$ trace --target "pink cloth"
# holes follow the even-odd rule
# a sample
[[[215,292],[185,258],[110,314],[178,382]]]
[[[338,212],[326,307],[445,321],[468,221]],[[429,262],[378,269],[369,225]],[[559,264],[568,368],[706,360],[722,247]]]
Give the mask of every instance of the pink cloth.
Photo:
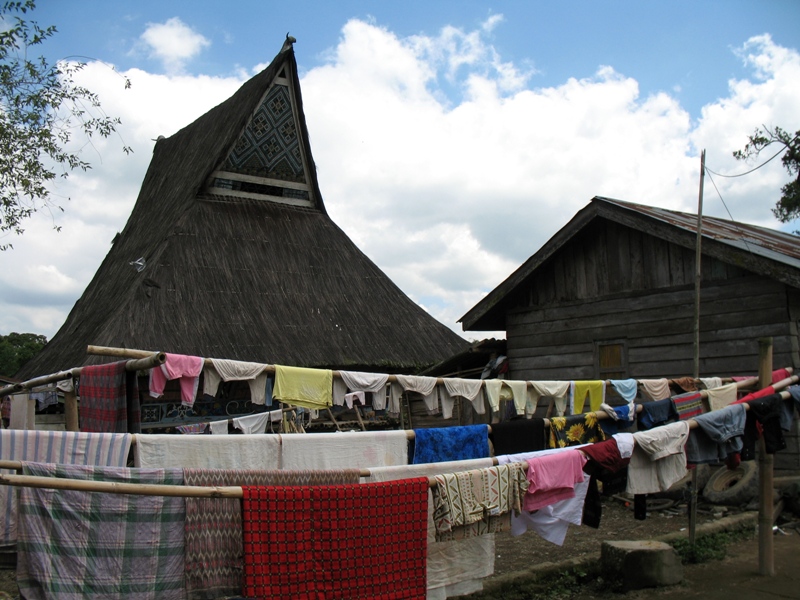
[[[522,509],[529,511],[533,511],[560,501],[575,497],[574,485],[584,481],[583,465],[587,461],[582,453],[573,449],[528,459],[527,479],[529,483],[529,487],[523,501]]]
[[[156,398],[162,395],[167,381],[176,379],[180,379],[181,400],[184,406],[193,406],[199,382],[199,375],[204,365],[204,359],[200,357],[166,353],[166,360],[161,366],[151,369],[149,387],[151,396]]]

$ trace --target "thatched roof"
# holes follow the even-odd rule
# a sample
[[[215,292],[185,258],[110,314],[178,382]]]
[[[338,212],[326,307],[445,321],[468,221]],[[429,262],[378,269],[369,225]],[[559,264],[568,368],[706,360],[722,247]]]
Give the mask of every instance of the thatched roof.
[[[66,321],[41,354],[24,366],[19,376],[28,377],[99,361],[84,354],[89,344],[301,366],[412,372],[465,349],[469,344],[404,295],[375,264],[360,251],[326,213],[319,189],[303,111],[293,47],[287,43],[269,67],[242,86],[233,96],[169,138],[158,141],[134,209],[126,225]],[[146,266],[139,272],[131,263],[142,257]]]
[[[465,331],[505,330],[505,313],[516,292],[528,285],[539,269],[571,240],[596,220],[604,219],[636,229],[686,248],[694,249],[696,243],[697,215],[602,197],[594,197],[591,202],[578,213],[531,257],[463,316],[460,320]],[[701,253],[717,259],[769,277],[795,288],[800,288],[800,244],[796,235],[765,228],[703,215]]]

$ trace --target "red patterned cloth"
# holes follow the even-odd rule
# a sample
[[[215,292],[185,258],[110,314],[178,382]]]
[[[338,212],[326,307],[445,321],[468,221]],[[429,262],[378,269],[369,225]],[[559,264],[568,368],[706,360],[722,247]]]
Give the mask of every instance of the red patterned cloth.
[[[126,371],[126,360],[113,363],[86,366],[81,369],[79,390],[80,394],[79,414],[80,418],[80,430],[84,432],[117,433],[135,433],[140,431],[140,416],[138,396],[138,387],[135,372]]]
[[[244,567],[243,595],[247,597],[281,599],[372,599],[385,600],[424,599],[426,595],[427,512],[428,482],[427,477],[376,483],[306,487],[243,487]]]

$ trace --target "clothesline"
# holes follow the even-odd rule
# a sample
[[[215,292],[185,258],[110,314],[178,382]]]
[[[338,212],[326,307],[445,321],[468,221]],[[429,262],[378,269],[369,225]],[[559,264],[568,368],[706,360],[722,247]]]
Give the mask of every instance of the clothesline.
[[[242,488],[238,486],[190,486],[141,484],[110,482],[18,475],[0,474],[0,485],[8,485],[18,487],[28,487],[113,493],[135,495],[216,498],[243,498]],[[22,461],[0,461],[0,469],[10,469],[18,471],[22,469]],[[772,385],[773,389],[778,386],[785,387],[798,380],[797,375]],[[699,425],[694,418],[687,421],[689,429],[696,429]],[[361,477],[371,477],[370,469],[361,469],[359,473]],[[783,400],[792,396],[789,391],[780,392],[776,391]],[[435,477],[428,477],[429,487],[434,487],[437,483]],[[495,466],[499,464],[497,457],[492,457],[492,462]],[[745,410],[750,410],[747,402],[741,404]],[[523,469],[527,471],[528,463],[522,462]]]
[[[8,385],[0,388],[0,398],[51,383],[79,377],[84,367],[76,367],[67,370],[31,379],[26,381]],[[156,352],[154,353],[144,353],[140,356],[133,357],[126,363],[125,368],[128,371],[147,370],[164,363],[167,355],[163,352]]]
[[[87,354],[99,356],[105,356],[125,358],[138,358],[150,355],[150,351],[141,350],[109,347],[89,345],[87,348]],[[687,377],[665,380],[669,383],[690,380],[697,384],[702,380],[697,378]],[[276,370],[276,365],[271,365],[265,364],[262,373],[274,374]],[[757,382],[758,378],[754,376],[738,383],[743,383],[746,385],[752,385]],[[204,366],[212,366],[215,359],[209,358],[203,358]],[[388,382],[394,383],[399,381],[395,375],[388,375]],[[444,384],[445,378],[436,377],[436,385],[440,385]],[[336,370],[331,371],[333,377],[341,378],[340,372]],[[733,378],[720,378],[720,380],[729,383],[735,381]],[[603,380],[606,386],[612,386],[612,380]],[[789,366],[785,371],[792,373],[793,369]],[[528,387],[532,387],[532,383],[528,381]],[[480,380],[483,385],[486,380]],[[500,380],[503,381],[514,381],[512,380]]]

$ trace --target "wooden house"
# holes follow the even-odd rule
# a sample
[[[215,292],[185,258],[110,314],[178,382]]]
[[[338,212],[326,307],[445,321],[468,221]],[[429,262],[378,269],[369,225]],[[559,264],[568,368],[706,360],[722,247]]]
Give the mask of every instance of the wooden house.
[[[680,377],[693,374],[694,339],[695,258],[697,215],[666,210],[597,196],[539,250],[460,319],[465,331],[506,330],[510,379],[561,380]],[[700,320],[700,376],[756,375],[759,367],[759,338],[773,338],[773,366],[800,368],[800,237],[752,225],[708,217],[702,218]],[[787,449],[777,455],[776,468],[800,469],[800,427],[796,418],[794,431],[787,436]]]
[[[519,268],[460,319],[465,331],[506,330],[510,377],[517,379],[570,379],[679,377],[693,374],[695,248],[698,216],[600,197],[596,197]],[[800,367],[798,324],[800,317],[800,237],[738,222],[703,217],[701,271],[700,376],[754,374],[758,368],[758,338],[773,338],[775,367]]]
[[[414,372],[464,350],[469,344],[410,299],[367,257],[329,217],[320,192],[306,124],[292,39],[288,38],[281,51],[267,68],[247,82],[230,98],[170,137],[159,139],[130,218],[61,328],[38,356],[25,365],[17,376],[23,379],[107,359],[86,356],[87,344],[297,366],[390,372]]]

